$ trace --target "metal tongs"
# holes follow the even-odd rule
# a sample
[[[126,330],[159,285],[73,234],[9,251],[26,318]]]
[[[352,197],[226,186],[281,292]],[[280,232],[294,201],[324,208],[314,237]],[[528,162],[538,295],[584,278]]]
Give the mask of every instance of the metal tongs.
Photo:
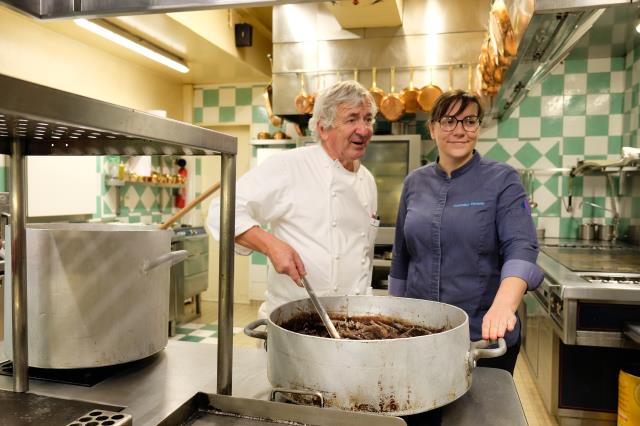
[[[341,339],[339,334],[332,322],[328,314],[320,302],[311,286],[304,276],[301,281],[311,300],[323,323],[327,329],[331,337],[337,339]]]

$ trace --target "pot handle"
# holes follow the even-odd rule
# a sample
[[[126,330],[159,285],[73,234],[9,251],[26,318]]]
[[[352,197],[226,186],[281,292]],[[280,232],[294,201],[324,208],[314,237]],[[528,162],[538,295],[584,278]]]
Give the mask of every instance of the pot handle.
[[[506,341],[502,338],[499,338],[497,342],[499,347],[492,349],[485,349],[490,345],[495,343],[495,341],[489,340],[481,340],[470,343],[470,351],[468,354],[468,358],[469,366],[471,369],[476,367],[476,360],[483,358],[494,358],[502,355],[506,353],[507,349]]]
[[[247,325],[244,329],[244,334],[250,337],[266,340],[267,338],[267,331],[256,331],[255,329],[260,326],[264,325],[265,327],[267,324],[267,319],[259,319],[252,322]]]
[[[276,396],[278,393],[285,394],[299,395],[304,396],[308,396],[312,397],[314,401],[316,400],[318,401],[317,406],[323,408],[325,403],[324,398],[322,393],[318,391],[306,391],[288,388],[274,388],[270,393],[270,401],[276,401]],[[315,402],[313,406],[316,406]]]
[[[189,256],[189,252],[186,250],[177,250],[162,255],[153,260],[149,260],[145,259],[141,267],[143,272],[146,273],[167,262],[171,262],[170,263],[169,267],[174,265],[185,260]]]

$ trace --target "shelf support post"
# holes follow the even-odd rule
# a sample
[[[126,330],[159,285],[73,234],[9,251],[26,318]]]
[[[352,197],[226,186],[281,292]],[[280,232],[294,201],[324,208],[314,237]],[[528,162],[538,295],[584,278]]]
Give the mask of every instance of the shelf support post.
[[[234,294],[233,290],[234,278],[234,271],[235,197],[236,159],[235,154],[221,154],[221,193],[220,236],[219,265],[219,302],[218,321],[219,327],[218,331],[217,364],[217,394],[232,395],[232,368],[233,346],[233,310]]]
[[[27,142],[22,140],[19,136],[14,136],[11,145],[10,169],[11,173],[10,185],[11,195],[11,267],[12,279],[11,283],[12,293],[12,335],[14,392],[28,392],[28,340],[27,317],[27,267],[25,218],[26,214],[26,194],[25,189],[26,175],[26,158],[23,152],[23,144]]]

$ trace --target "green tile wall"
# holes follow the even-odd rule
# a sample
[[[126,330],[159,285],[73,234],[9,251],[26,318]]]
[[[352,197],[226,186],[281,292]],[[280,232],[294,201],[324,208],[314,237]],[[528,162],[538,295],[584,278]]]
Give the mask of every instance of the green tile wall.
[[[126,183],[122,186],[116,187],[107,184],[107,179],[111,172],[111,164],[118,164],[122,161],[126,161],[127,157],[111,156],[96,157],[97,169],[100,175],[100,193],[97,197],[95,219],[115,219],[121,222],[130,223],[160,223],[178,210],[173,206],[175,189],[155,186],[143,183]],[[159,157],[152,156],[152,167],[157,170],[172,174],[178,172],[175,163],[176,158],[168,156]],[[196,159],[195,170],[188,170],[196,177],[201,175],[200,159]],[[119,203],[120,210],[117,215],[117,207]]]
[[[539,84],[532,88],[524,100],[508,119],[482,129],[477,148],[484,156],[508,163],[520,170],[534,170],[533,199],[537,205],[532,211],[538,226],[546,229],[546,235],[575,239],[579,224],[593,220],[611,223],[612,199],[605,176],[594,174],[576,177],[572,183],[572,205],[568,206],[569,180],[566,172],[553,172],[554,168],[571,168],[580,160],[620,160],[622,146],[640,147],[639,127],[640,117],[639,97],[640,65],[640,49],[631,50],[623,57],[591,58],[579,57],[585,54],[593,43],[601,43],[608,38],[597,34],[580,44],[564,62],[560,64]],[[629,176],[617,205],[622,218],[620,230],[623,234],[629,224],[640,224],[640,177]],[[592,207],[587,203],[599,204],[609,210]],[[617,189],[620,181],[616,176],[614,182]]]
[[[233,86],[225,85],[208,85],[194,88],[193,123],[206,126],[225,125],[249,125],[251,137],[256,137],[259,132],[267,132],[272,133],[281,130],[291,136],[295,136],[295,130],[292,124],[286,122],[280,127],[275,127],[269,123],[268,117],[263,96],[267,83],[258,83]]]

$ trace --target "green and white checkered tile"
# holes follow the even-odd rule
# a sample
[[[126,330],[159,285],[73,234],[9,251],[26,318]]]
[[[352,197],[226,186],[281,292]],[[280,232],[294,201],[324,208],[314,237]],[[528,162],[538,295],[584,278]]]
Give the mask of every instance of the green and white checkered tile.
[[[171,340],[186,341],[200,343],[216,344],[218,340],[217,338],[218,334],[218,327],[217,323],[211,323],[207,324],[195,323],[189,323],[181,324],[176,327],[176,334],[170,338]],[[233,327],[233,335],[238,334],[242,332],[243,328],[239,327]]]

